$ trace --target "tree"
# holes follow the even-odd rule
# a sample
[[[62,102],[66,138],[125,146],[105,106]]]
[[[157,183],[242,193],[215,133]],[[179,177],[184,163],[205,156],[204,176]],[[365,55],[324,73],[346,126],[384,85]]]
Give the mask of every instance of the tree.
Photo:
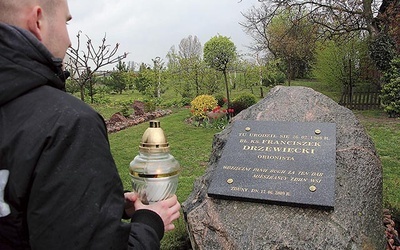
[[[135,79],[135,86],[138,91],[147,96],[153,98],[160,98],[162,93],[164,93],[166,88],[163,84],[165,81],[164,63],[160,57],[155,57],[157,58],[152,59],[153,63],[153,68],[150,66],[143,63],[139,66],[139,71]]]
[[[199,77],[201,69],[202,51],[202,46],[197,36],[192,37],[190,34],[187,38],[182,39],[179,45],[179,56],[180,64],[187,75],[188,79],[192,79],[196,91],[196,95],[200,95],[200,88]]]
[[[202,91],[203,94],[213,95],[221,91],[221,87],[224,86],[223,77],[220,71],[217,71],[209,67],[205,67],[204,72],[204,88]]]
[[[258,0],[262,3],[260,8],[254,8],[247,13],[243,14],[247,21],[242,24],[245,30],[255,41],[254,49],[258,51],[262,50],[269,49],[270,45],[267,28],[275,16],[280,14],[283,10],[293,14],[298,21],[305,19],[310,20],[313,24],[318,25],[318,36],[326,38],[341,37],[341,40],[350,39],[354,36],[358,36],[361,34],[365,36],[369,36],[372,41],[381,33],[386,33],[389,31],[388,27],[391,27],[391,19],[395,14],[394,8],[400,5],[400,0],[384,0],[380,1],[366,0],[336,0],[338,1],[324,0]],[[301,8],[302,12],[297,11]]]
[[[155,88],[155,97],[160,98],[161,96],[162,89],[161,82],[162,76],[162,72],[164,68],[164,63],[160,57],[156,57],[155,59],[152,59],[154,65],[153,69],[155,76],[156,81]]]
[[[178,51],[177,53],[176,49],[174,44],[170,49],[166,56],[167,60],[168,60],[167,64],[167,68],[174,71],[174,72],[178,72],[180,71],[179,58]]]
[[[388,113],[389,117],[400,117],[400,57],[395,57],[392,61],[389,69],[385,73],[384,77],[385,83],[383,87],[381,97],[383,106],[386,113]]]
[[[286,77],[290,86],[291,79],[295,78],[299,76],[304,77],[308,72],[314,58],[316,40],[316,26],[306,19],[297,20],[297,16],[302,14],[302,10],[298,10],[300,11],[294,15],[284,11],[279,15],[277,15],[272,19],[270,24],[267,29],[269,40],[269,48],[276,58],[282,59],[286,66]]]
[[[192,37],[194,36],[189,35],[187,38],[183,38],[180,42],[179,47],[179,54],[180,58],[185,59],[191,59],[193,58],[198,60],[201,59],[202,51],[202,47],[201,43],[197,37],[197,36]]]
[[[191,97],[194,91],[196,95],[199,95],[201,90],[201,83],[204,76],[204,69],[202,61],[202,46],[197,36],[193,36],[189,35],[187,38],[183,38],[180,42],[178,48],[178,52],[173,45],[167,55],[168,61],[168,70],[173,74],[176,88],[179,93],[184,97]]]
[[[384,0],[380,1],[366,0],[360,0],[356,1],[350,0],[339,0],[335,1],[327,0],[289,0],[285,1],[279,0],[258,0],[263,3],[260,10],[255,9],[244,15],[248,22],[243,25],[252,31],[259,30],[263,25],[268,24],[275,15],[279,14],[281,10],[296,11],[300,8],[307,11],[297,17],[300,19],[308,18],[321,27],[321,31],[328,36],[349,35],[353,32],[365,31],[372,35],[378,34],[388,23],[387,17],[388,6],[395,5],[399,5],[399,0]],[[259,23],[263,18],[265,22]],[[378,8],[379,3],[381,3],[381,7]]]
[[[383,72],[387,71],[390,67],[390,63],[394,58],[396,53],[395,50],[395,45],[393,39],[388,35],[384,34],[380,34],[371,41],[370,46],[370,55],[374,62],[377,68],[382,72]]]
[[[138,91],[143,94],[148,95],[149,93],[152,86],[152,84],[154,81],[154,77],[149,66],[143,63],[139,66],[139,69],[137,77],[135,79],[135,86]]]
[[[396,48],[397,54],[400,54],[400,30],[399,26],[400,20],[400,3],[398,2],[396,7],[393,3],[392,6],[392,11],[388,12],[391,14],[390,23],[389,35],[392,37],[396,45]]]
[[[229,108],[230,102],[229,89],[227,75],[228,70],[228,66],[236,59],[236,46],[227,36],[218,35],[213,37],[205,44],[204,49],[204,59],[207,64],[212,68],[223,73],[225,84],[227,99],[227,104]]]
[[[330,85],[334,89],[341,89],[349,94],[351,100],[352,89],[358,84],[361,84],[363,73],[366,69],[367,64],[371,62],[364,59],[369,56],[366,51],[366,42],[355,37],[353,39],[345,43],[341,43],[331,40],[318,44],[317,57],[313,72],[318,79]]]
[[[128,53],[124,53],[121,55],[117,56],[117,52],[119,48],[119,44],[117,43],[114,48],[110,49],[110,45],[106,45],[106,36],[104,36],[102,40],[101,45],[96,48],[93,44],[91,39],[87,36],[86,46],[86,50],[81,50],[81,30],[77,35],[77,48],[70,47],[67,51],[67,56],[66,65],[71,74],[71,78],[74,82],[80,86],[81,101],[84,101],[85,97],[85,88],[89,83],[90,92],[92,93],[93,87],[93,76],[103,67],[107,65],[116,63],[127,57]],[[93,93],[91,96],[91,101],[93,104]]]
[[[130,74],[128,67],[125,62],[123,62],[119,61],[116,67],[116,70],[114,69],[110,76],[110,80],[106,84],[113,90],[121,94],[126,88],[130,80]]]

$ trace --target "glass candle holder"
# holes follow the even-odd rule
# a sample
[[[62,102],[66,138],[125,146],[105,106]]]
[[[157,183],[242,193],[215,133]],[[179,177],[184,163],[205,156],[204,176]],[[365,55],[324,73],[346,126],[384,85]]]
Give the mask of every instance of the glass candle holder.
[[[150,125],[143,134],[139,149],[139,154],[131,161],[129,169],[133,191],[137,193],[140,199],[144,204],[148,204],[169,198],[175,194],[177,189],[180,166],[178,162],[169,152],[169,145],[163,130],[161,129],[159,121],[150,121]]]

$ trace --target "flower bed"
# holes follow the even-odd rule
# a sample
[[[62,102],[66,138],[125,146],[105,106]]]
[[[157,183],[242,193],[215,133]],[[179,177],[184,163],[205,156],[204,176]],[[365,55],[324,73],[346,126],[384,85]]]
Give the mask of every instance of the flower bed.
[[[132,115],[128,117],[124,117],[121,113],[117,113],[113,115],[110,119],[105,121],[107,128],[107,132],[109,133],[113,133],[118,132],[129,127],[145,122],[165,116],[170,114],[173,112],[170,110],[159,110],[157,111],[151,112],[143,114],[138,116]]]

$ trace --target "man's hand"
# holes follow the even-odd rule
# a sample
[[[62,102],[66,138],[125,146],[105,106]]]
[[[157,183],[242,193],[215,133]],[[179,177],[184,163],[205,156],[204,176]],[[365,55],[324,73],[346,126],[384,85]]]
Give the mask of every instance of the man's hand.
[[[175,227],[173,223],[175,220],[179,218],[180,214],[180,210],[181,206],[177,199],[176,195],[173,196],[165,200],[149,204],[150,205],[144,205],[136,196],[136,200],[134,202],[134,206],[135,210],[146,209],[151,210],[155,212],[160,216],[164,223],[164,230],[167,231],[173,230]]]
[[[125,202],[125,212],[129,217],[133,217],[132,216],[135,211],[134,203],[138,198],[138,197],[137,193],[133,192],[126,192],[125,194],[124,192]]]

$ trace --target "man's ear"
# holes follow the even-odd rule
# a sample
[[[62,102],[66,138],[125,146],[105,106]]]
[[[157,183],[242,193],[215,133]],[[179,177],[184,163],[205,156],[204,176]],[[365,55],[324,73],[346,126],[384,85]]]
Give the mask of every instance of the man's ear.
[[[28,16],[28,30],[32,33],[37,37],[39,41],[42,41],[43,39],[43,26],[44,22],[43,17],[43,12],[41,7],[39,6],[35,6],[35,7],[31,9],[31,11]]]

